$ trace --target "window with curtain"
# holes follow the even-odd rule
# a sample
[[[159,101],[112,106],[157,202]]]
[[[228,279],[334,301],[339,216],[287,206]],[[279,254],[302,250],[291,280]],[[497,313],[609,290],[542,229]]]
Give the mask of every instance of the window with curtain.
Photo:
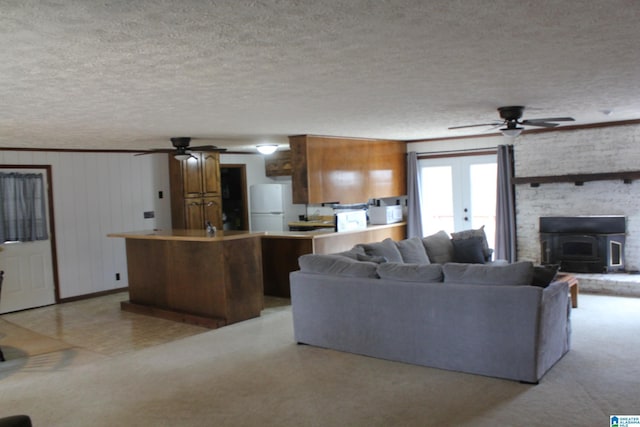
[[[48,239],[45,194],[43,175],[39,173],[0,173],[0,243],[15,241],[25,242]]]

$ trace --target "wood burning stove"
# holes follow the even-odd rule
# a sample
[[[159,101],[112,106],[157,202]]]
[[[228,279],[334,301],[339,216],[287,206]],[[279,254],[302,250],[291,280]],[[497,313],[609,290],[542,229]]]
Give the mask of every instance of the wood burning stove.
[[[540,226],[541,258],[543,264],[559,264],[561,271],[589,273],[603,273],[615,271],[624,271],[624,249],[626,226],[626,219],[622,216],[579,216],[577,217],[540,217]]]

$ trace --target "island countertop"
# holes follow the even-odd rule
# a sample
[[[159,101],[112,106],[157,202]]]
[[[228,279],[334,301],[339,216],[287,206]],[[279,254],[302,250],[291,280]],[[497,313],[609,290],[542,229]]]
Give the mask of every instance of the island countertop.
[[[164,240],[209,242],[212,241],[219,241],[239,239],[264,235],[264,232],[251,232],[244,230],[217,230],[214,236],[209,234],[205,230],[187,229],[168,229],[166,230],[158,229],[148,230],[111,233],[106,237],[117,237],[129,239]]]

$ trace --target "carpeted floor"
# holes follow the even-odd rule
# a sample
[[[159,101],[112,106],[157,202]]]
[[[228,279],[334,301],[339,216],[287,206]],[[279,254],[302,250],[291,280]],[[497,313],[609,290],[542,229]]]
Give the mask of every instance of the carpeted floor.
[[[572,311],[572,350],[535,386],[504,380],[404,364],[294,344],[289,306],[266,309],[261,317],[212,331],[207,331],[128,353],[111,355],[95,354],[78,361],[84,350],[74,346],[54,349],[46,355],[65,354],[57,365],[41,370],[30,367],[29,356],[8,361],[0,369],[0,416],[19,413],[31,414],[35,426],[338,426],[608,426],[610,414],[640,414],[640,350],[636,344],[640,323],[640,299],[582,294],[579,308]]]

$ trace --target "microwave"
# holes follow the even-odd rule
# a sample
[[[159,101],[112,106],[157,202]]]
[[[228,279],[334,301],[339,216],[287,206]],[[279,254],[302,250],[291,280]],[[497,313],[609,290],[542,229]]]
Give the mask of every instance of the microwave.
[[[366,229],[367,225],[367,219],[365,210],[346,210],[335,213],[335,231],[339,232],[342,231],[346,231],[361,230]]]
[[[391,206],[371,206],[369,209],[369,222],[372,224],[389,224],[403,221],[403,211],[401,205],[393,205]]]

